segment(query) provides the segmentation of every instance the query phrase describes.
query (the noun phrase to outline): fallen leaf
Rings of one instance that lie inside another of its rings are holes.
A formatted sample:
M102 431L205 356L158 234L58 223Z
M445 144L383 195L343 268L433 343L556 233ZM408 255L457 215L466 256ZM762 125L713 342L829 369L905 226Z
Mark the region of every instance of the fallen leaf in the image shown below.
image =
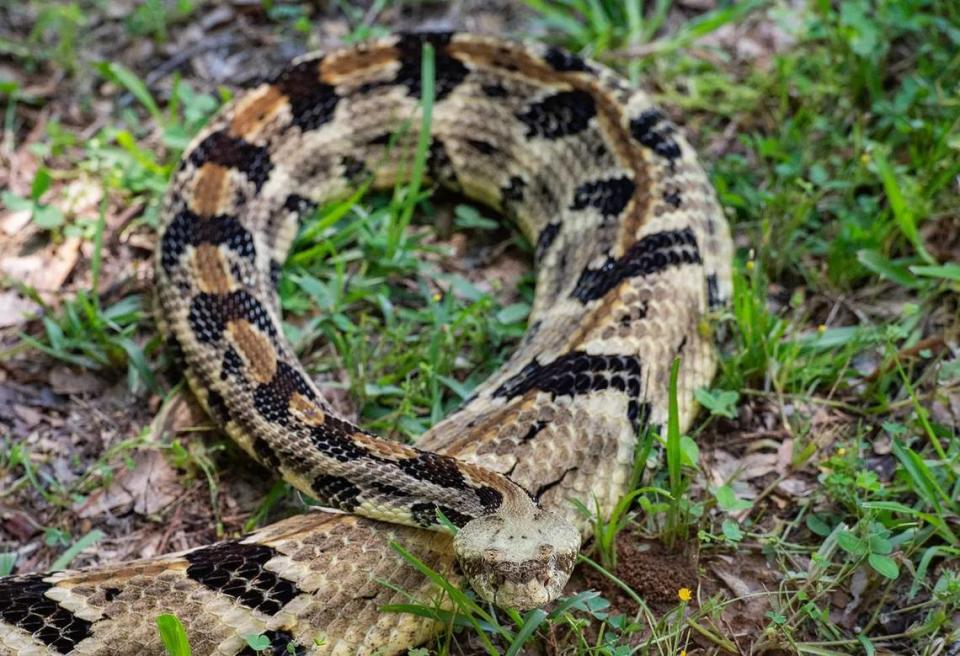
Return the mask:
M805 480L798 477L790 477L779 482L776 489L781 493L791 498L803 497L807 496L813 487Z
M778 472L779 456L775 453L751 453L741 459L742 469L740 478L746 480L750 480L764 476L768 474Z
M747 582L741 574L732 572L715 564L711 568L714 573L733 593L738 598L748 597L754 590Z
M42 527L32 518L25 512L18 510L11 510L0 509L0 523L5 531L18 540L24 543L41 531Z
M733 595L733 602L725 606L723 613L723 622L731 631L732 636L747 637L761 629L768 621L765 615L770 608L770 598L764 593L778 587L780 575L771 569L763 558L755 555L743 554L737 557L727 556L717 556L707 567L715 576L707 577L715 583L720 581Z
M779 475L784 475L788 470L791 465L793 458L793 438L785 438L778 448L777 455L778 460L777 461L776 470Z
M14 412L26 425L26 429L31 429L38 425L43 420L44 416L43 414L35 409L25 405L19 404L15 404L13 408Z
M79 517L88 518L111 512L124 512L131 509L138 514L151 515L165 508L175 500L181 491L176 472L167 462L159 450L151 449L137 452L133 457L135 463L133 469L125 468L118 473L113 481L107 488L98 490L76 508Z
M13 236L21 231L29 224L31 217L31 213L30 209L23 209L25 210L9 211L0 219L0 230L9 236Z
M49 377L50 385L54 392L66 395L89 394L97 393L105 389L105 381L88 372L74 370L64 366L59 366L51 370Z
M2 271L41 292L58 292L78 261L80 251L81 239L77 237L67 238L58 248L51 247L29 255L4 258L0 263Z
M849 585L850 601L846 605L843 612L843 625L848 628L852 628L856 624L857 616L856 612L860 605L862 596L869 584L869 577L865 567L860 567L854 572Z
M30 300L19 295L16 291L10 290L0 293L0 328L16 326L26 322L41 309L39 305Z

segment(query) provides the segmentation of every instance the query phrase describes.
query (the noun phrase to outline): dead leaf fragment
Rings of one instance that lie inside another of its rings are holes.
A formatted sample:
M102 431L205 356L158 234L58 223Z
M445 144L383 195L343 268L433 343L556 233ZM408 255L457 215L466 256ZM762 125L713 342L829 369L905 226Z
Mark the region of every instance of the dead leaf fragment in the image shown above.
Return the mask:
M38 525L36 521L23 511L11 509L7 509L0 507L0 526L8 533L21 542L25 543L36 534L40 533L42 527Z
M799 477L790 477L779 482L776 489L780 493L785 495L790 498L799 498L807 496L811 492L812 486L809 482Z
M55 248L51 247L29 255L4 258L0 263L0 270L42 292L59 292L63 284L72 271L79 258L81 241L80 237L71 237Z
M16 291L10 290L0 293L0 328L15 326L20 325L28 320L40 310L40 306L33 302L19 295Z
M742 470L739 478L746 480L751 480L762 477L777 471L779 460L778 454L772 453L753 453L747 455L741 459Z
M17 417L23 421L27 429L31 429L37 426L44 418L44 414L41 412L29 406L21 404L15 404L13 410Z
M181 488L177 481L177 473L166 461L160 451L152 449L137 452L134 456L135 466L131 469L123 469L106 489L99 490L86 499L77 509L78 517L88 518L111 512L123 512L131 509L138 514L150 515L158 512L172 503L179 495Z
M0 217L0 231L9 236L15 235L26 227L29 223L31 219L31 211L27 208L26 210L8 211L4 216Z
M105 387L105 382L101 379L88 372L78 371L62 366L57 366L50 372L49 381L54 393L66 395L91 394L101 392Z

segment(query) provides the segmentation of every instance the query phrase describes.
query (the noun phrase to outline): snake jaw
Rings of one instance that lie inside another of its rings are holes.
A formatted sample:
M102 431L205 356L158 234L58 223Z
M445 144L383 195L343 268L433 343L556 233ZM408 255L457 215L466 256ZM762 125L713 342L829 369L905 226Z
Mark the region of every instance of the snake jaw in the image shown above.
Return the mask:
M514 608L522 611L546 605L556 599L562 592L572 572L581 543L581 536L575 527L559 515L538 509L534 513L524 516L512 516L497 514L481 517L468 522L458 533L454 541L454 549L462 569L474 590L487 601L504 608Z

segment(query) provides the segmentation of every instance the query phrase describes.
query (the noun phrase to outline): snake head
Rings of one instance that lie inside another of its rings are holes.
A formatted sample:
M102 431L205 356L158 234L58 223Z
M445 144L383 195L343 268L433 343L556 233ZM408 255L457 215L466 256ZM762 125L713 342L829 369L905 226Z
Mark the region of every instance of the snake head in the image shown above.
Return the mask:
M522 611L542 606L556 599L561 593L572 572L581 543L580 533L573 525L560 516L537 508L534 512L511 516L501 513L484 516L472 520L461 528L454 540L454 549L462 569L474 590L487 601L504 608L514 608Z

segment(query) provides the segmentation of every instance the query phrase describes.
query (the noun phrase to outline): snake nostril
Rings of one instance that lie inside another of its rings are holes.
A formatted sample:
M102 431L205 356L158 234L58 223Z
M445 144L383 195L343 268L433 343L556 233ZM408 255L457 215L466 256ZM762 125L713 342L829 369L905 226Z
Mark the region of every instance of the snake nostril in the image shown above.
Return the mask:
M539 546L538 550L540 559L545 559L550 557L554 552L554 548L551 544L544 543Z
M495 548L488 548L483 551L483 557L485 561L492 562L499 562L503 557L503 551L499 549Z

